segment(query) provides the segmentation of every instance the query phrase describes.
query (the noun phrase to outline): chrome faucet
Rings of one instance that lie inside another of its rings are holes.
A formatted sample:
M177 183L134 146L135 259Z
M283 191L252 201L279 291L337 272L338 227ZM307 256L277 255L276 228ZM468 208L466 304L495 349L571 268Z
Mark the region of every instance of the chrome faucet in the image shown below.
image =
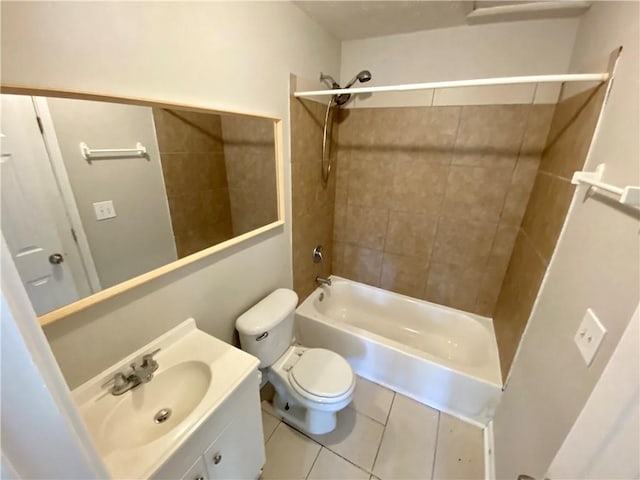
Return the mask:
M331 279L329 278L325 278L318 276L315 279L318 284L322 285L331 286Z
M159 368L158 362L153 357L162 349L158 348L152 352L144 355L139 365L135 361L130 365L131 371L127 373L119 372L101 387L105 387L112 383L114 384L109 390L111 394L117 396L135 388L140 384L149 382L153 377L154 372Z

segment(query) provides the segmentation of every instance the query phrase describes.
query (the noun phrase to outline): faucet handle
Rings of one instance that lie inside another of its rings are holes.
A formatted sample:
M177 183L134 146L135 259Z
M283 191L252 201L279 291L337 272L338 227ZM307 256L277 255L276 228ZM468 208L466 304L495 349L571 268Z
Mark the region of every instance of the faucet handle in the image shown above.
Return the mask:
M158 368L158 363L153 357L162 349L160 348L157 349L144 355L143 354L141 366L143 368L153 368L154 370Z
M118 372L100 387L104 388L113 383L113 385L112 390L116 390L123 387L127 382L127 380L125 376L122 372Z

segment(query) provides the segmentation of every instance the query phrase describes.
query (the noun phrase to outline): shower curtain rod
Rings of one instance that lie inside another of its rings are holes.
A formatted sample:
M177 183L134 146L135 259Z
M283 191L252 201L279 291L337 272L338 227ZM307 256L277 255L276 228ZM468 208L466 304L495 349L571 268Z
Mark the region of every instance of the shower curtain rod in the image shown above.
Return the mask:
M591 74L560 74L505 77L464 80L444 81L372 87L361 87L345 89L337 89L295 92L294 97L302 97L322 95L351 94L383 92L405 91L449 88L500 85L506 85L536 83L575 82L603 82L608 80L610 76L609 73L593 73Z

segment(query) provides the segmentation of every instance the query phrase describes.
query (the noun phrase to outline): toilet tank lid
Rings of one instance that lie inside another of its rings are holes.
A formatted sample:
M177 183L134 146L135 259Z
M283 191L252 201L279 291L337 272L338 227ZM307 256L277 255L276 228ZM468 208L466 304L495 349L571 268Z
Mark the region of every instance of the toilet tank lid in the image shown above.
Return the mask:
M240 333L248 335L256 335L261 334L273 328L295 310L298 300L298 296L294 291L285 288L281 288L276 290L260 301L240 316L236 321L236 328Z

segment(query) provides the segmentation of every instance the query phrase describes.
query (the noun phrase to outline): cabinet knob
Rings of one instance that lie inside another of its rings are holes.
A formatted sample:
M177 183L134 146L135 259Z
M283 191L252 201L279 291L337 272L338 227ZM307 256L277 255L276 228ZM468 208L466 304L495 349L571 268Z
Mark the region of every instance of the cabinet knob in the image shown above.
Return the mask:
M221 462L222 458L222 454L218 453L216 453L213 458L213 461L215 465L219 464Z

